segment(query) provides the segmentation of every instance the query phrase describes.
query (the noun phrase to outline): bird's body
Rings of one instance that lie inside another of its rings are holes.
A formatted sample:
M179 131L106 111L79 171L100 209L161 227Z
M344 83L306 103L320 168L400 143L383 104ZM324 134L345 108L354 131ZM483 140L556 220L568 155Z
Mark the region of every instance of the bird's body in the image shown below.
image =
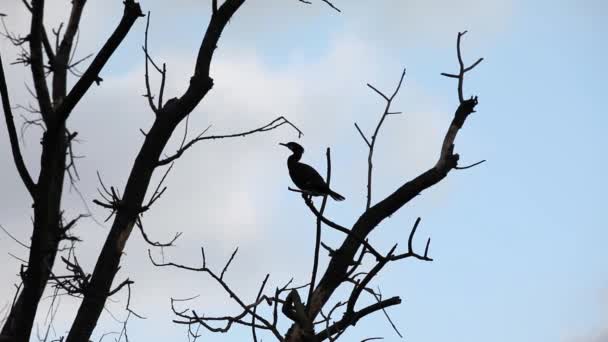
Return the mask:
M287 147L294 153L287 159L287 164L290 176L294 184L304 193L313 196L320 196L329 195L335 200L340 201L344 200L344 197L330 189L320 174L312 167L304 163L300 162L304 149L298 144L294 142L280 144Z

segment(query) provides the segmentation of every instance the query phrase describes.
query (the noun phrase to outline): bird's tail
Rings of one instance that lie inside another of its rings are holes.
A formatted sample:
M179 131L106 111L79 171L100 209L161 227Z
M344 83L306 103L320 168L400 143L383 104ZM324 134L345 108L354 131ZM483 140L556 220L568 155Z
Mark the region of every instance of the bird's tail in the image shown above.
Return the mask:
M337 193L330 189L329 190L329 194L334 200L338 201L342 201L346 198L341 195Z

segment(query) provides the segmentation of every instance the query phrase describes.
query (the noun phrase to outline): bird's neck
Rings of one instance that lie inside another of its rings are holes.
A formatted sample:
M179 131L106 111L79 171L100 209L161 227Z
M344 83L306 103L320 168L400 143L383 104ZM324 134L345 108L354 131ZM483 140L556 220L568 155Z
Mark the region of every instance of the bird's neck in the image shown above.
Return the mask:
M292 155L288 157L288 163L289 165L297 163L301 159L302 155L301 153L293 153Z

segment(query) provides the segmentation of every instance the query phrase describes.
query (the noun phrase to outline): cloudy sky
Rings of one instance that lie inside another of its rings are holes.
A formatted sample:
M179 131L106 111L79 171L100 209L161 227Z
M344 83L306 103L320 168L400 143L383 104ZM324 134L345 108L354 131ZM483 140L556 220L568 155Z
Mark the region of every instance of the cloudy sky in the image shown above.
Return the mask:
M304 131L305 161L323 171L325 147L332 147L333 187L348 199L342 203L330 202L327 215L346 226L355 222L365 204L366 148L353 126L356 121L369 135L383 108L382 100L364 85L368 82L387 92L393 89L403 68L407 68L406 82L393 108L405 114L389 118L378 141L375 163L374 201L382 198L435 162L443 135L457 105L456 83L438 74L456 71L455 40L457 31L470 30L463 40L464 59L486 58L465 82L465 95L479 95L480 104L458 137L456 148L465 164L487 159L487 163L469 170L453 172L445 181L428 190L379 227L370 240L384 251L397 241L403 247L416 216L422 217L417 242L422 249L426 236L432 236L431 263L413 261L391 264L375 282L386 296L400 295L404 304L390 309L391 316L408 341L519 341L608 342L608 253L605 247L608 235L604 193L608 192L605 129L608 125L605 97L608 53L604 42L608 32L608 6L604 1L442 0L334 0L343 12L338 14L317 0L310 6L294 0L251 0L235 15L223 35L212 66L215 88L191 115L191 135L212 125L212 133L231 133L261 125L283 114ZM270 289L293 278L298 285L308 280L314 236L314 219L297 194L292 193L285 163L288 152L276 143L297 140L297 134L286 126L251 138L198 144L179 160L168 178L168 191L143 221L153 239L168 239L176 232L184 232L176 247L165 250L165 260L199 265L199 246L205 246L210 264L220 268L237 245L240 251L226 278L243 297L253 299L266 272L271 274ZM91 211L96 220L83 221L76 233L84 240L77 253L86 270L91 270L108 231L104 210L94 207L98 170L106 183L123 188L133 160L143 140L138 128L147 129L154 118L143 97L144 88L142 44L146 20L140 19L102 73L104 83L91 89L70 118L69 127L80 133L78 145L81 199L76 190L66 191L64 202L67 216ZM188 305L200 314L222 314L235 309L220 288L205 275L152 267L147 258L147 246L136 231L128 243L118 279L134 279L133 308L148 319L129 321L130 339L137 341L186 339L185 327L173 325L168 299L201 296ZM151 11L150 50L157 60L168 63L167 98L178 95L186 88L210 11L206 1L180 0L141 0L143 10ZM23 242L31 236L31 204L13 166L6 134L1 134L0 155L0 224ZM89 1L85 9L78 52L81 56L97 51L122 15L122 1ZM11 302L20 262L7 253L26 258L28 252L2 233L0 237L0 308ZM31 83L29 70L8 64L18 52L4 40L0 42L13 105L33 102L24 85ZM381 314L358 323L345 337L348 342L379 335L390 341L400 341ZM0 6L10 30L25 34L29 18L20 0L4 0ZM24 135L23 147L31 173L37 174L40 132L33 128ZM63 297L52 336L65 335L78 303ZM69 0L47 0L46 24L54 28L69 15ZM231 334L204 335L208 341L248 341L250 329L235 330ZM121 328L111 315L105 312L94 337ZM107 305L117 319L124 319L124 296ZM336 247L343 236L327 230L324 241ZM181 131L166 151L171 154L179 142ZM45 315L42 309L38 321L43 327Z

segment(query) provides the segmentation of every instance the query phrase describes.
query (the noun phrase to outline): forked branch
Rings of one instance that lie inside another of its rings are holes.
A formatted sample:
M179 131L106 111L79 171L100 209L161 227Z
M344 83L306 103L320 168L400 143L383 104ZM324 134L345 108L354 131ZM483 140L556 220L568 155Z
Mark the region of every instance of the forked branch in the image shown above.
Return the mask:
M483 61L484 58L479 58L478 60L468 67L464 67L464 62L462 57L461 46L461 39L468 31L458 32L457 41L457 55L459 66L459 70L458 74L445 73L441 73L441 75L452 78L458 78L458 94L459 102L462 103L464 102L463 88L464 76L468 71L470 71Z
M368 147L369 151L368 152L367 187L367 191L366 210L370 208L372 197L372 179L373 159L373 155L378 135L379 135L380 129L386 118L389 115L401 114L401 112L391 112L391 106L392 102L400 89L404 79L406 70L404 69L397 85L393 92L389 97L369 83L366 85L386 101L384 112L382 114L370 139L368 139L356 122L355 126L360 135Z
M81 99L92 84L101 82L99 75L103 67L124 39L137 19L144 16L138 3L133 0L124 0L124 12L120 22L112 34L95 57L80 79L75 84L57 110L59 122L65 122L76 105Z
M173 303L180 300L171 300L173 312L181 319L174 320L175 323L188 325L199 324L211 331L218 332L225 332L229 330L234 323L269 331L282 342L281 334L278 331L277 326L256 312L255 307L268 298L264 296L258 295L254 304L246 304L227 283L224 279L224 275L235 256L238 249L238 247L232 254L219 275L207 267L204 249L201 247L202 261L202 267L194 267L178 264L172 262L166 263L158 263L153 258L149 249L148 254L151 261L155 266L162 267L174 267L187 270L206 273L218 283L224 290L241 308L242 312L233 316L214 317L198 315L193 309L190 314L185 313L189 310L178 310ZM217 327L209 324L209 322L222 322L226 325L222 327ZM248 315L252 316L252 321L243 319ZM263 282L262 287L263 289L267 280L268 275Z
M328 301L334 292L344 281L347 274L352 274L360 262L351 267L352 260L361 248L369 248L364 242L371 232L384 220L395 213L402 207L421 193L444 179L451 170L457 167L458 155L454 153L454 142L457 135L469 115L474 112L477 101L476 96L460 102L453 119L444 138L438 162L432 167L410 181L405 183L384 199L372 206L368 196L369 205L350 230L348 235L340 247L334 251L327 268L313 294L312 305L310 309L310 316L314 318ZM379 267L385 262L411 257L423 260L431 260L428 254L430 238L427 242L424 254L420 254L413 251L413 237L418 225L419 219L413 228L408 241L408 252L401 254L390 253L388 257L376 257ZM388 96L372 86L369 87L386 101L387 105L374 134L370 139L365 138L366 143L371 149L384 119L393 113L388 107L398 90L403 78L403 73L398 86L392 96ZM458 77L462 78L457 92L461 93L464 74L480 63L478 62L468 68L462 67L461 72ZM348 317L339 324L348 325L353 319L362 316L353 314L354 306L351 301L350 317ZM335 326L325 332L321 337L327 338L331 335L327 331L336 331L339 326ZM371 195L371 184L367 191ZM459 41L462 34L459 34ZM363 136L362 131L358 132Z

